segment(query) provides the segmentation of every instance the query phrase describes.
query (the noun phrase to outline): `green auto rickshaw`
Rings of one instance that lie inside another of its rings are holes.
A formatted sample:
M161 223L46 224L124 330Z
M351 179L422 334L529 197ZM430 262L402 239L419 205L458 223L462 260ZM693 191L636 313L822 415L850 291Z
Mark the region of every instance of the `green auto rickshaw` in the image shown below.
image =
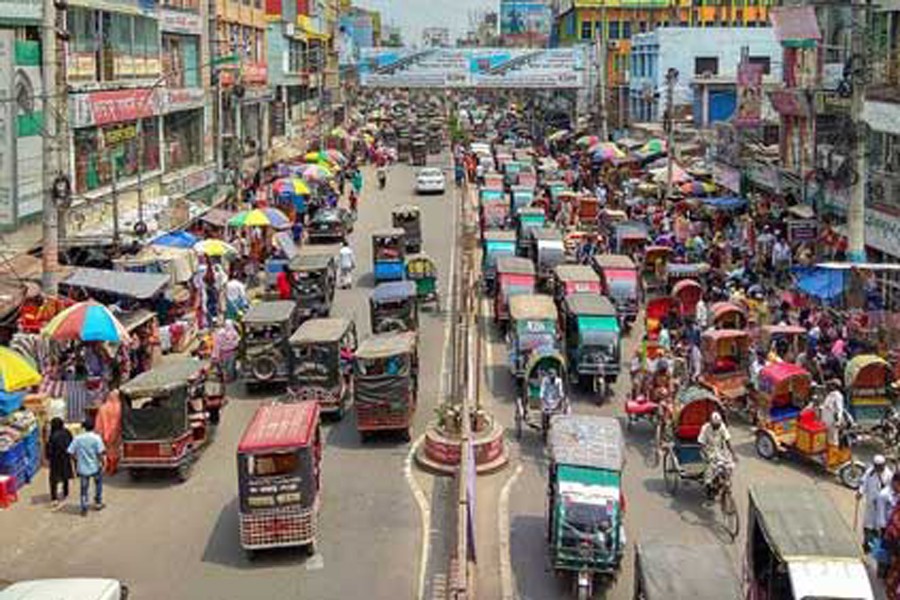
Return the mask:
M406 279L415 283L419 304L432 303L437 307L439 306L438 277L438 271L435 261L428 255L424 253L418 253L406 257Z
M548 440L550 460L548 490L548 538L550 563L556 574L574 573L573 588L579 600L592 598L597 577L612 577L619 569L624 553L625 542L622 479L624 464L624 442L620 424L615 418L590 415L555 415L551 420Z
M586 388L598 395L598 399L602 402L611 386L616 380L621 369L620 336L621 332L615 306L607 297L592 294L574 294L565 298L562 307L562 321L564 333L566 355L570 366L570 377L578 380Z

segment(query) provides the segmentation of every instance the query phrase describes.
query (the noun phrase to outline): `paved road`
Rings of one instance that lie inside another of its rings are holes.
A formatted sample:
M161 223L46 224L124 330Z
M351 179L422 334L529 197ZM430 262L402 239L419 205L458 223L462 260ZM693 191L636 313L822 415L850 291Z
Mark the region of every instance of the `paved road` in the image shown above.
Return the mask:
M654 540L721 544L740 574L744 553L748 485L756 481L804 482L815 485L835 502L848 524L853 522L854 494L818 470L790 461L766 462L756 456L749 426L737 419L731 428L739 458L734 485L743 532L733 544L719 522L716 510L702 507L703 496L699 484L684 483L674 498L665 492L661 467L651 467L648 458L652 442L652 429L641 423L626 433L626 466L624 485L627 503L626 525L627 557L619 577L596 595L613 600L630 600L633 596L633 554L635 542ZM482 536L488 530L499 537L495 523L508 519L513 591L517 600L547 600L572 596L571 578L558 578L547 568L546 539L546 505L547 461L539 432L525 430L521 444L508 435L512 458L506 472L493 476L479 491L480 507L491 506L489 516L482 515ZM484 401L491 403L496 417L511 431L513 423L513 382L507 366L505 345L492 323L487 323L483 337L486 350ZM622 399L631 386L627 372L619 377L612 399L601 407L583 393L575 393L573 412L623 417ZM489 566L480 569L479 586L493 588L500 598L498 555L504 551L498 537L495 542L483 541L483 547ZM636 329L623 341L623 356L630 357L642 332ZM508 511L503 511L497 503L505 485L508 489Z
M58 513L49 513L44 472L28 487L16 508L0 513L0 579L72 576L111 576L129 582L136 598L233 600L265 597L334 600L349 598L386 599L412 599L417 591L422 543L422 514L403 471L411 445L394 438L361 445L351 413L341 422L327 425L324 465L324 498L318 555L307 558L301 549L264 553L250 562L239 547L236 505L236 471L234 453L241 433L257 405L270 399L263 396L247 397L237 388L212 445L202 455L189 481L181 485L164 478L132 482L124 473L107 480L107 510L81 518L74 503ZM417 199L413 198L413 169L403 166L393 168L386 191L379 191L369 171L352 242L360 266L357 285L351 291L339 291L333 314L353 316L362 335L369 334L367 297L372 286L370 232L390 225L390 207L415 201L422 207L425 248L439 262L442 292L447 293L455 194ZM415 440L431 417L440 389L445 333L443 313L427 310L420 317L420 403L413 434ZM437 505L444 497L448 483L419 474L414 476L428 506L436 490ZM443 528L441 523L432 523L431 546L439 557ZM431 512L433 520L443 518L444 512L439 505ZM436 559L427 576L444 566Z

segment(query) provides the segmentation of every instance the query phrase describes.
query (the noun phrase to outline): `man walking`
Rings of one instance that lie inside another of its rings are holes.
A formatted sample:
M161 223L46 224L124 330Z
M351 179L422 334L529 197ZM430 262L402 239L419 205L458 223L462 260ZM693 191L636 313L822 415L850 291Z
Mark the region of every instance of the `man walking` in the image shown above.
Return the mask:
M857 490L857 501L864 501L863 522L863 530L864 534L863 545L864 551L868 554L875 539L879 537L881 528L879 509L879 497L885 488L889 488L893 475L893 470L887 466L885 456L878 454L873 457L872 465L866 471Z
M102 477L105 448L104 444L100 436L94 432L94 423L92 419L86 419L83 424L84 431L75 437L69 446L68 453L75 459L76 471L80 481L80 501L81 515L86 517L88 508L88 497L90 481L94 479L95 489L95 510L102 510L105 506L102 501Z

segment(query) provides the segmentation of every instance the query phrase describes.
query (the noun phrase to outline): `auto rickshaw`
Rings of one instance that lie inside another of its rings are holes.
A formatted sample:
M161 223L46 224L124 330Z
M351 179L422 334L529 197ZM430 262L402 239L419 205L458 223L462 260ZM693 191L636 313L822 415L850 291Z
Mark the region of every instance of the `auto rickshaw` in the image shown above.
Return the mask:
M721 329L713 331L704 331L701 337L701 350L703 359L702 372L698 380L701 385L711 390L730 411L746 411L752 419L753 413L749 400L747 363L749 356L749 335L745 330Z
M605 208L600 210L599 221L602 234L609 239L615 239L615 226L623 222L628 221L628 214L623 210Z
M511 256L502 256L498 258L496 267L497 273L497 293L494 297L494 320L502 327L509 321L509 305L511 297L522 294L534 294L536 285L535 269L533 263L526 258Z
M162 469L175 472L180 481L185 481L200 450L210 439L208 416L205 404L205 380L207 365L204 361L184 356L172 355L163 359L159 365L120 386L121 404L122 448L121 466L135 477L143 470Z
M288 340L291 348L290 361L289 398L294 401L314 401L318 403L322 414L335 414L339 420L343 415L350 393L350 365L347 359L355 351L357 344L357 334L354 322L343 318L314 318L304 322Z
M373 254L373 272L375 282L403 280L405 273L405 261L406 251L405 230L398 228L377 231L372 234Z
M517 229L517 242L519 255L529 257L533 256L533 250L534 238L531 234L532 230L546 227L546 216L543 210L539 208L522 208L516 217Z
M292 301L280 300L276 301L265 301L253 304L244 316L241 325L242 331L239 354L239 364L241 377L247 387L257 384L286 383L289 377L288 367L290 352L289 339L298 326L300 316L296 304Z
M674 287L680 281L687 279L694 279L701 283L701 285L710 271L710 265L706 263L675 263L669 262L667 269L667 277L670 288Z
M565 263L567 259L565 244L559 230L550 228L531 229L531 234L535 241L535 253L533 258L537 271L539 285L545 288L552 278L554 271L557 266Z
M748 322L747 313L739 306L731 302L724 301L715 303L710 307L711 323L715 329L746 329Z
M534 189L522 186L514 185L511 189L510 193L511 209L511 213L514 218L518 215L521 210L530 207L535 197Z
M726 551L722 546L714 544L691 545L668 542L642 542L635 547L635 580L633 600L745 600L741 581Z
M405 233L404 243L405 242L406 253L412 254L420 252L422 244L421 221L420 210L418 206L412 205L402 205L393 208L391 213L392 219L392 227L396 229L403 229Z
M862 463L853 459L851 438L841 433L836 444L829 440L827 428L816 416L816 410L809 406L812 388L811 375L805 368L789 363L773 363L760 370L757 394L757 412L755 436L756 452L763 458L771 460L782 454L791 454L821 466L830 473L837 475L842 484L852 489L857 489L866 468Z
M673 310L674 302L669 295L652 297L647 299L645 310L645 332L648 339L656 341L664 323Z
M510 206L504 197L502 190L482 187L479 192L479 206L482 235L486 231L506 228L510 221Z
M620 323L627 327L637 319L641 297L641 288L638 277L636 265L628 255L608 254L602 254L593 256L592 266L600 278L602 293L614 303L620 319Z
M616 254L625 254L631 256L642 254L644 249L648 243L649 237L647 226L643 223L636 221L625 221L617 223L613 227L613 235L611 238L613 242L613 247Z
M781 483L759 483L750 486L746 555L744 559L746 588L744 598L751 600L843 598L858 600L874 600L874 594L859 543L826 491L811 485L793 485Z
M584 387L599 395L600 402L605 398L611 385L615 383L621 369L620 362L620 326L615 307L606 297L594 294L575 294L566 298L562 305L561 318L563 326L566 356L570 369L570 376L579 380Z
M405 332L416 332L418 328L418 314L417 291L415 283L411 281L398 281L378 284L372 292L370 298L370 324L372 333Z
M287 264L290 272L293 295L298 306L299 316L305 318L316 316L321 317L327 317L330 312L335 292L337 275L337 258L340 248L336 246L310 246L301 249L299 254Z
M485 233L483 242L482 261L482 276L485 288L490 295L495 291L496 277L496 267L497 259L502 256L516 256L516 236L515 232L509 231L491 231Z
M623 474L624 466L624 442L619 421L609 417L570 414L554 416L551 420L548 442L550 459L548 489L548 541L551 566L557 574L574 573L573 592L579 600L592 598L597 577L614 577L621 565L625 546Z
M589 266L581 265L561 264L554 269L553 284L554 297L559 306L570 295L581 293L600 295L601 291L600 279L596 272Z
M430 256L424 253L418 253L406 257L406 279L415 283L417 296L420 305L431 301L437 307L439 304L438 275L436 263Z
M758 347L767 351L774 343L778 350L779 356L788 362L793 362L800 354L806 350L807 331L804 327L792 325L764 325L760 329L759 343Z
M413 141L411 144L411 156L410 163L414 166L427 166L427 146L425 141Z
M666 246L651 245L646 247L642 267L642 276L644 288L648 294L656 294L663 293L668 290L667 270L669 259L672 253L672 249Z
M315 402L265 404L258 408L242 436L237 449L239 525L241 547L249 554L264 549L294 546L306 546L308 554L315 554L318 535L318 517L321 504L321 471L323 447L319 421L320 406Z
M498 190L502 192L504 189L504 179L502 174L494 172L484 174L484 183L482 187L485 189Z
M409 442L413 416L417 407L418 385L418 363L416 335L410 332L396 333L374 335L364 340L358 347L354 361L353 378L357 430L363 442L367 441L372 434L379 431L399 431L405 440Z
M844 384L847 396L847 407L858 433L877 437L886 442L894 441L899 432L896 431L896 415L892 415L894 408L893 394L891 385L893 381L893 372L888 362L874 354L856 355L846 364L844 375Z
M531 353L541 350L548 352L559 351L558 321L557 309L550 296L539 294L520 294L509 298L510 325L507 334L507 345L511 373L518 380L525 375L526 366Z
M703 295L704 291L700 283L693 279L685 279L676 283L672 288L672 296L677 306L682 317L689 317L693 318L696 314L696 307Z

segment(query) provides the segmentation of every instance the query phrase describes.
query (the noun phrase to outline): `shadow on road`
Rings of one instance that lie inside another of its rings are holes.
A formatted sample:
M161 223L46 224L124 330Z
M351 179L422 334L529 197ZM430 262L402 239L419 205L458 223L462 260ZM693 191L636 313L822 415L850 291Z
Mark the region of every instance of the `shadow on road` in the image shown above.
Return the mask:
M228 567L249 570L271 568L294 568L305 563L309 557L304 547L278 548L254 552L252 558L241 548L239 536L238 502L236 496L222 508L211 531L201 561Z
M546 519L542 516L528 515L513 516L510 526L511 545L513 558L512 567L516 590L515 597L521 600L537 600L550 597L568 598L567 579L563 577L557 577L549 566L547 555ZM553 594L548 594L551 589L555 590Z
M370 272L366 272L358 276L355 281L355 287L362 288L370 289L374 289L375 285L376 285L375 280L374 273Z
M681 521L688 525L707 528L715 535L719 542L730 545L733 541L724 524L721 514L715 503L707 501L701 482L682 479L674 494L669 494L666 490L661 471L659 477L643 479L643 486L649 492L658 494L669 499L669 509L678 514Z
M370 433L364 442L356 427L355 411L349 406L342 420L333 423L328 427L326 435L326 445L334 446L340 448L354 450L372 450L398 448L405 448L408 440L404 439L402 432L387 431Z

